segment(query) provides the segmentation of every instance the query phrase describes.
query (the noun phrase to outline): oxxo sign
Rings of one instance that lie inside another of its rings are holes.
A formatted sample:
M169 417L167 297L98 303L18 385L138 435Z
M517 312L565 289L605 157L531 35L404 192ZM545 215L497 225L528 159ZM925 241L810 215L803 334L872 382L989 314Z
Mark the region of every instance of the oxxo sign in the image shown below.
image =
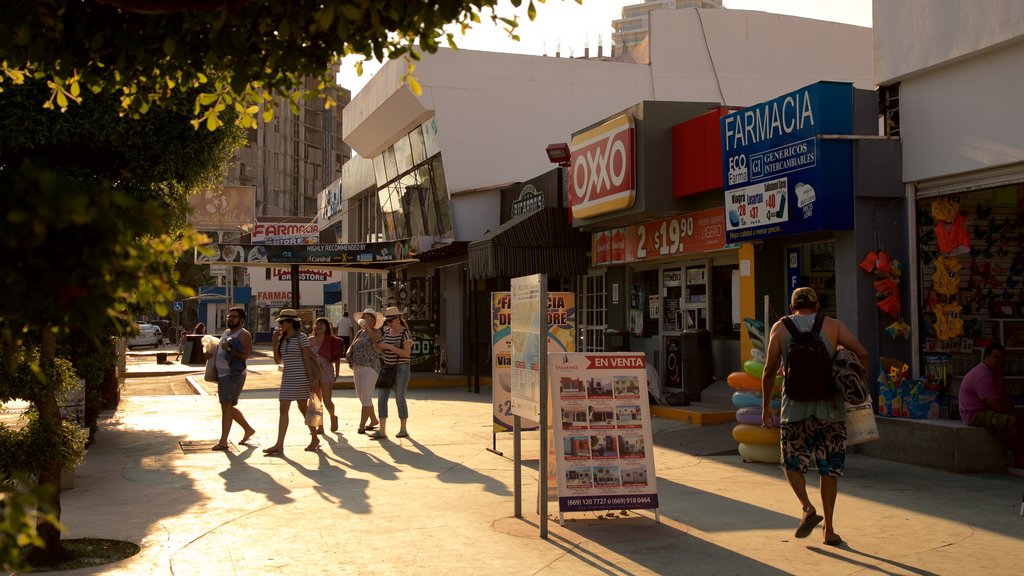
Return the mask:
M635 163L635 122L631 115L621 115L597 127L579 134L573 138L570 149L569 195L573 218L584 219L632 207L636 194Z

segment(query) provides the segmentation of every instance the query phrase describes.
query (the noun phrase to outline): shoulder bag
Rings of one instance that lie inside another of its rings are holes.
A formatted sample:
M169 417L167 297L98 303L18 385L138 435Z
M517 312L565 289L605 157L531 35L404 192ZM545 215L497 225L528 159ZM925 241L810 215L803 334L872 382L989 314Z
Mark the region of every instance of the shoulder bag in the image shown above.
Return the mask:
M376 388L391 388L394 384L396 372L396 365L383 364L376 384Z

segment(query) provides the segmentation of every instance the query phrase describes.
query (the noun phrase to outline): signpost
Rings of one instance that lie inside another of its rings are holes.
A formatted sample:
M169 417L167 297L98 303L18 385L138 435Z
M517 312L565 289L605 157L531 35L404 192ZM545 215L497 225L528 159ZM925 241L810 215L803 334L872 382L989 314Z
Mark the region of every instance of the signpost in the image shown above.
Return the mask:
M547 474L547 420L547 354L541 352L541 343L546 341L546 325L547 279L546 274L536 274L530 276L513 278L511 282L511 296L512 316L511 320L512 346L511 409L513 414L515 507L515 517L522 518L521 465L521 417L527 417L541 424L540 446L540 463L539 512L540 538L547 539Z

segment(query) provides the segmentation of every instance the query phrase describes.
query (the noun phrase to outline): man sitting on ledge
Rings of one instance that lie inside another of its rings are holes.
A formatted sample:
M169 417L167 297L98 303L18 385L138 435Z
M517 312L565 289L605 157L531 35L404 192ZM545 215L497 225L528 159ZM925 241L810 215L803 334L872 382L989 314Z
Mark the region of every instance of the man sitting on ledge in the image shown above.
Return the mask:
M966 425L984 427L996 433L1013 453L1015 467L1024 469L1024 420L1017 415L1009 397L1004 375L1005 355L1005 347L998 343L991 343L984 350L983 361L966 374L960 384L959 393L959 412L962 420Z

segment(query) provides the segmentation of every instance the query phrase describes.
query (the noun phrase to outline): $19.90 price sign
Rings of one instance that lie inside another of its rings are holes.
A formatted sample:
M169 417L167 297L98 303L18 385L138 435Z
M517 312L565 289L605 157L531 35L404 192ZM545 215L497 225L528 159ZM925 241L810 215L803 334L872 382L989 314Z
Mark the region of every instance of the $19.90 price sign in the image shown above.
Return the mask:
M592 252L596 265L657 259L722 249L725 245L725 208L719 207L702 211L685 213L671 217L610 230L594 234Z

